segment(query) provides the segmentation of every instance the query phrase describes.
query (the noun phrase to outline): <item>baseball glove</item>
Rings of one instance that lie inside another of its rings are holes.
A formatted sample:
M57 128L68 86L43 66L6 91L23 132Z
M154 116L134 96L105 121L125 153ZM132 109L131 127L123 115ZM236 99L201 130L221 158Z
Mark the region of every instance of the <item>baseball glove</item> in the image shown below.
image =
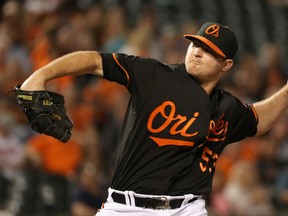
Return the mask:
M64 105L64 97L61 95L53 92L45 91L28 91L20 90L20 86L18 84L13 90L16 96L18 104L24 105L23 110L27 118L32 129L37 132L41 134L45 134L53 137L63 142L67 142L71 136L71 131L73 127L73 123L66 113L66 109Z

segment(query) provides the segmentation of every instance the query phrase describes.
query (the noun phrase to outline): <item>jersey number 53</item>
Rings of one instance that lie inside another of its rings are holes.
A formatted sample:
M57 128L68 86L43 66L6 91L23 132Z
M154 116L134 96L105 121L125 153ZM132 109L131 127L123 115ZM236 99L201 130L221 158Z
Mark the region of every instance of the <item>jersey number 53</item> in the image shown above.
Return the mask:
M202 153L201 159L204 160L199 163L201 171L204 172L208 171L207 170L211 173L213 168L215 167L217 159L218 159L218 154L216 153L212 153L214 152L207 147L205 147Z

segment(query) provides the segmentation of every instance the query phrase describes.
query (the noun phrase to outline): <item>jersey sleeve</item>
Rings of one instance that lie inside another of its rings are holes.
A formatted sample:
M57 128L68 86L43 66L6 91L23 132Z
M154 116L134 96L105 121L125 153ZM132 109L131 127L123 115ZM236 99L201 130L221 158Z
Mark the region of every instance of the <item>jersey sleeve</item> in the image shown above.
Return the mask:
M153 59L119 53L101 53L103 66L104 78L110 81L118 82L116 83L126 86L129 91L132 95L136 92L142 92L146 89L151 85L153 79L153 75L155 72L155 66L158 62Z
M232 109L233 112L230 113L232 121L228 122L231 124L230 126L231 130L230 139L229 138L230 143L236 142L241 140L247 137L251 137L255 136L256 132L257 132L258 118L257 114L252 104L244 104L239 100L237 98L233 98L235 99L235 109Z

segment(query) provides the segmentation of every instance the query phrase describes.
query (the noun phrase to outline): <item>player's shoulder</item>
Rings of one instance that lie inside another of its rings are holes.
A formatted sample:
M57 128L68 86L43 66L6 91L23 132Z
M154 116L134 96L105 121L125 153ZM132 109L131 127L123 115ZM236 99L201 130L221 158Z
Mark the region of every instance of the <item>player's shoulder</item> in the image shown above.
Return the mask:
M217 96L226 97L234 97L234 96L231 92L220 87L216 87L213 92L213 93L219 95Z
M244 105L244 103L236 96L228 90L221 88L215 88L213 92L213 94L211 100L213 100L213 98L217 100L219 104L220 104L225 107L230 108L236 107L240 105Z
M161 63L160 61L155 58L146 56L135 55L126 53L116 52L118 53L113 53L111 54L115 56L115 58L120 58L133 61L140 61L155 62L155 63L157 62Z
M167 64L168 67L172 69L170 70L175 70L173 71L177 70L181 70L185 71L186 69L185 68L185 64L183 63L179 63L175 64Z
M183 64L170 64L157 59L153 57L138 56L134 56L134 61L139 63L141 65L149 65L153 67L153 71L162 72L180 72L185 73L185 65Z
M182 72L184 75L186 72L185 65L180 63L178 64L169 64L157 59L153 57L151 57L136 55L118 52L114 53L101 53L102 58L104 59L103 62L109 61L109 60L115 63L135 69L139 70L143 70L152 72L156 72L157 70L157 73L162 72Z
M167 67L168 67L170 71L181 73L187 75L188 75L187 70L186 72L185 64L183 63L179 63L175 64L163 64Z

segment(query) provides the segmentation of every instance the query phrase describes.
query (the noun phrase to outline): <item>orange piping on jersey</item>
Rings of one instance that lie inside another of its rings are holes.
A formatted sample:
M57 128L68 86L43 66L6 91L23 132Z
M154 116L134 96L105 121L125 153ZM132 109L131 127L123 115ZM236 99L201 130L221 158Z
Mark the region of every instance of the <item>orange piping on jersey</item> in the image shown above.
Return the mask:
M128 87L130 82L130 77L128 73L124 67L120 64L117 58L115 53L112 53L113 57L115 61L121 68L125 73L127 78L127 83L126 87Z
M258 115L253 105L251 105L251 108L254 114L256 121L257 123L258 121Z
M194 146L194 142L181 140L172 139L160 138L150 136L151 139L156 142L156 143L159 147L171 145L178 146L186 146L190 147Z

